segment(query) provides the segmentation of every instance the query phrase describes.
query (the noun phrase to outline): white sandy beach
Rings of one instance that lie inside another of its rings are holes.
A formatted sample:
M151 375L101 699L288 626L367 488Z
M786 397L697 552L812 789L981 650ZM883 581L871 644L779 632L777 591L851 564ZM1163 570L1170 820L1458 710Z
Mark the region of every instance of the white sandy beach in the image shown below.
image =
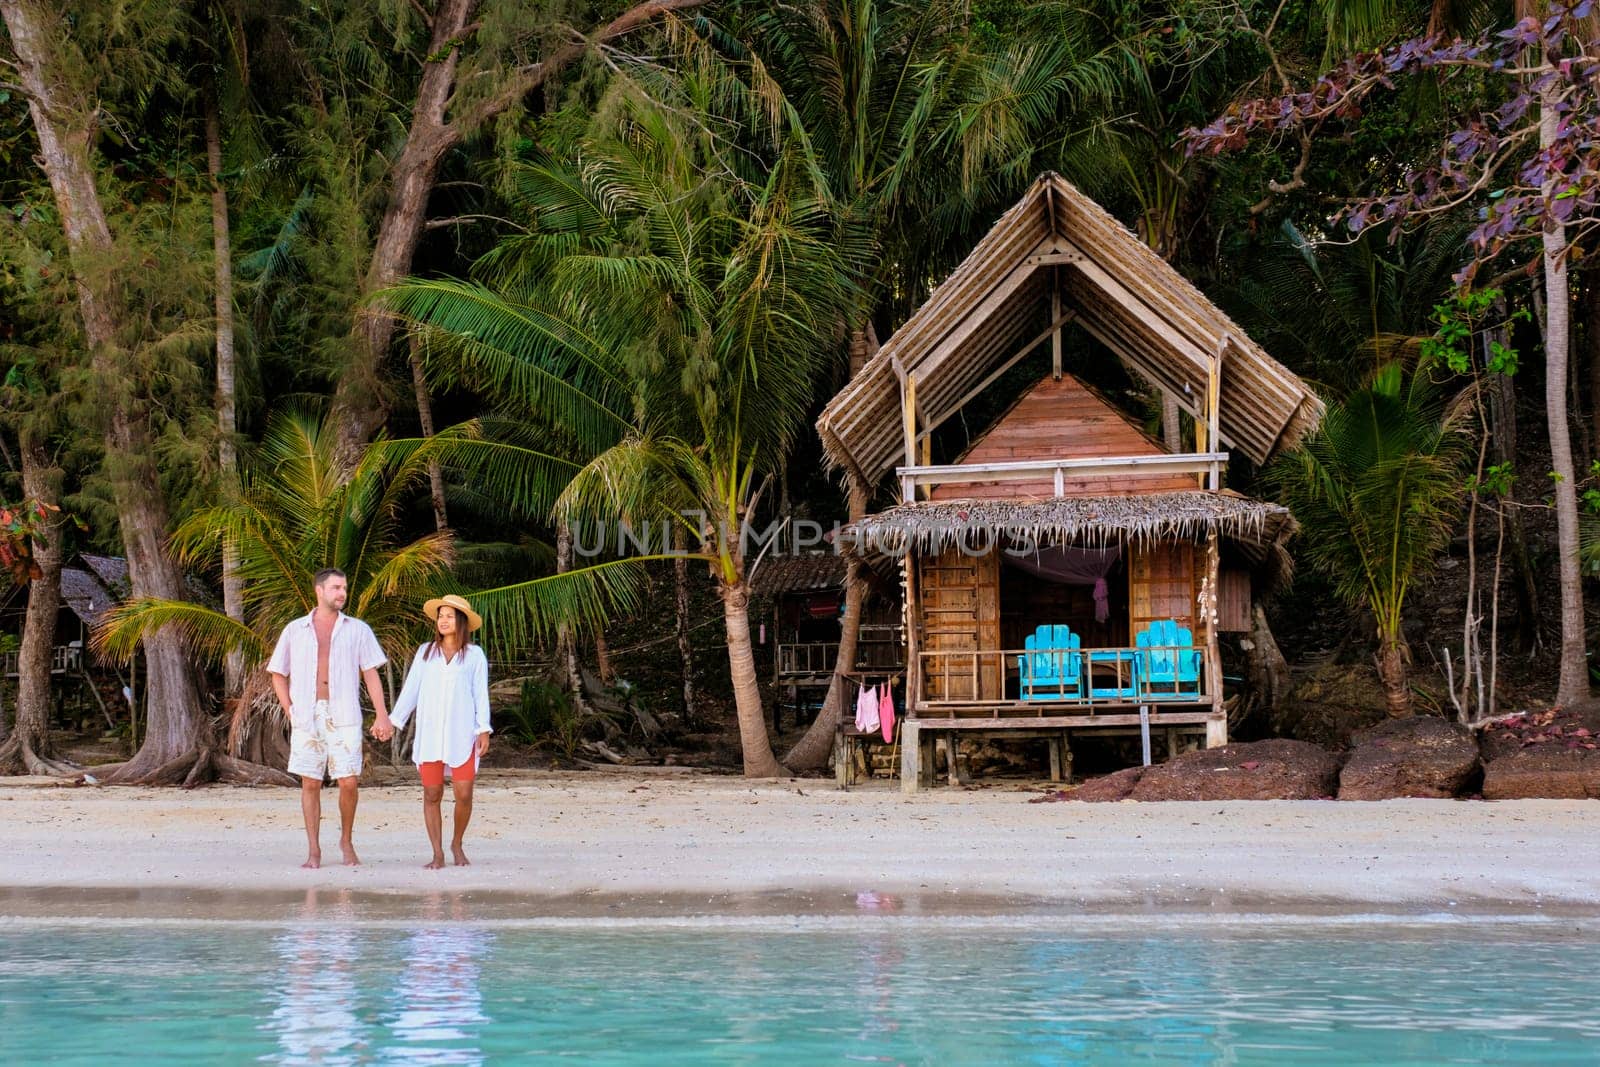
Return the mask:
M1254 802L1167 804L1031 804L1020 786L936 791L909 797L883 787L841 792L821 779L756 783L714 776L485 773L468 842L473 866L428 872L415 786L363 788L356 841L364 866L300 870L304 850L296 793L281 789L72 789L0 783L0 815L6 854L0 889L205 890L239 893L329 888L414 897L440 890L513 894L528 898L608 898L893 893L931 900L949 896L1019 899L1109 907L1433 909L1459 906L1511 912L1548 907L1600 908L1600 849L1593 845L1595 802ZM337 858L334 794L324 800L324 854Z

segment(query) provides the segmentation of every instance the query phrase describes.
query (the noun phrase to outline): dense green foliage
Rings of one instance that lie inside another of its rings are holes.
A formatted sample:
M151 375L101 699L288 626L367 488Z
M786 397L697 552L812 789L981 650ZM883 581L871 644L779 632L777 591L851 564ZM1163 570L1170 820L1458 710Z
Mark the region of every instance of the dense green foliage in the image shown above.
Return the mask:
M1506 95L1484 76L1414 80L1310 135L1294 132L1215 157L1187 154L1180 137L1245 100L1295 91L1351 53L1434 30L1479 34L1512 18L1500 5L1251 0L930 0L684 1L608 33L633 13L627 3L415 0L92 2L53 16L63 85L94 105L82 119L113 246L96 260L69 257L60 191L48 180L12 37L0 34L0 316L0 500L21 498L19 446L36 440L65 481L73 547L123 554L131 519L112 492L122 460L105 447L115 417L147 426L172 553L202 581L219 580L228 543L248 588L242 617L168 597L131 600L104 639L120 655L169 626L209 663L233 649L258 659L274 628L306 608L311 571L332 564L351 572L352 605L396 647L416 636L411 604L447 587L475 596L497 654L545 656L556 634L591 635L644 602L645 565L613 554L554 569L558 529L675 525L727 604L731 656L748 592L737 527L773 517L780 479L791 503L839 513L839 487L819 471L808 421L874 338L886 338L1040 171L1057 170L1094 196L1332 402L1322 434L1265 478L1236 464L1235 488L1282 491L1305 527L1304 558L1340 597L1375 614L1379 647L1405 657L1404 603L1458 530L1474 439L1451 420L1482 427L1497 503L1516 524L1544 507L1547 463L1540 412L1519 412L1515 393L1539 388L1543 362L1529 354L1511 382L1473 327L1452 341L1465 363L1416 357L1465 259L1475 203L1411 226L1342 234L1329 221L1351 199L1377 196L1435 156L1442 138ZM221 183L233 224L228 247L239 356L237 431L227 431L216 396L214 227L205 130L208 108L220 115ZM1570 259L1576 305L1571 418L1583 471L1600 458L1600 286L1581 244ZM1536 351L1545 309L1520 261L1497 280L1522 352ZM119 310L114 359L86 342L80 280L108 276ZM352 455L340 417L353 403L377 416ZM395 212L409 202L422 220L397 258ZM375 356L363 350L374 315L399 326ZM1103 348L1076 337L1079 364L1109 364ZM736 683L747 750L760 723ZM1119 379L1133 406L1151 401L1146 384ZM1474 409L1490 378L1506 406ZM406 169L428 144L443 146L429 167ZM445 18L460 18L462 33L435 40ZM41 0L4 0L9 15Z

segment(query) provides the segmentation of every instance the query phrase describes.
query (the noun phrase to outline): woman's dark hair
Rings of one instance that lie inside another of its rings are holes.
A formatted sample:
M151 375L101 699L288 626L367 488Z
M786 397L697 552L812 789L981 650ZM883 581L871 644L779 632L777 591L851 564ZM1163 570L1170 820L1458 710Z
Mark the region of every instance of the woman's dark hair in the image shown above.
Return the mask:
M456 632L460 638L460 649L463 650L472 643L469 630L469 619L463 611L450 605L442 606L453 612L456 620ZM435 632L426 652L424 658L429 659L442 652L437 619L435 619Z

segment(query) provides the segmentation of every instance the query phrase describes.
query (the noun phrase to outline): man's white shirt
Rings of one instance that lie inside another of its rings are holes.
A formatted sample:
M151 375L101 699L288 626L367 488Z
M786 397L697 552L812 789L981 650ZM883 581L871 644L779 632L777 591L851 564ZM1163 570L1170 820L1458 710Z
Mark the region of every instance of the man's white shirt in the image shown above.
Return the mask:
M362 672L382 666L388 661L371 628L365 623L341 612L335 620L330 640L328 688L329 709L337 726L361 726L363 718L359 699ZM297 725L308 722L317 698L317 643L313 613L289 623L282 632L267 667L268 672L288 677L291 699L291 716Z

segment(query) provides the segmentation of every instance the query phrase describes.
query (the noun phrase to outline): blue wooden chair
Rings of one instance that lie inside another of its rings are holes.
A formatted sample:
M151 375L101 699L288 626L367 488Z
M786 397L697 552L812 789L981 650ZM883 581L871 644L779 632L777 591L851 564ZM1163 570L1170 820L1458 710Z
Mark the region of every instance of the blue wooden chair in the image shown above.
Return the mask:
M1136 635L1137 661L1137 680L1141 701L1187 701L1201 699L1200 677L1203 653L1193 645L1192 632L1170 619L1154 621Z
M1020 695L1022 700L1057 700L1069 698L1083 699L1083 673L1080 653L1081 639L1066 626L1045 624L1037 627L1036 631L1025 638L1025 653L1018 656Z

